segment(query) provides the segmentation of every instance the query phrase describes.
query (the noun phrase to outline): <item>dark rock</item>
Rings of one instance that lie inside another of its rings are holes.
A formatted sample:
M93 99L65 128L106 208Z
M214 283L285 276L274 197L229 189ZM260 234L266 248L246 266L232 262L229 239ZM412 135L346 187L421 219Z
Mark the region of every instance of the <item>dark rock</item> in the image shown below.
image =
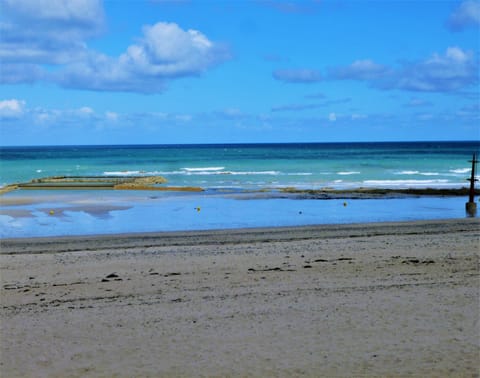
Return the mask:
M273 267L275 268L270 268L260 269L258 270L253 268L249 268L248 271L255 272L261 272L278 271L286 271L280 267Z
M164 277L175 276L181 275L181 273L177 272L170 272L172 273L168 273L164 275Z

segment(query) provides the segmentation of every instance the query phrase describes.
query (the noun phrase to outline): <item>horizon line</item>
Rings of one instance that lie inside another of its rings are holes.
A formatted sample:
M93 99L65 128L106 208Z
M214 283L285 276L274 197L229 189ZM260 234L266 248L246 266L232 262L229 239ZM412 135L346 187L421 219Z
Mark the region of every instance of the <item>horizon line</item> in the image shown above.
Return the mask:
M480 138L476 140L408 140L364 141L325 141L281 142L224 142L202 143L126 143L104 144L65 144L51 145L47 144L29 145L0 145L0 148L15 148L38 147L103 147L107 146L112 147L116 147L155 146L211 146L234 145L290 145L313 144L385 144L418 143L480 143Z

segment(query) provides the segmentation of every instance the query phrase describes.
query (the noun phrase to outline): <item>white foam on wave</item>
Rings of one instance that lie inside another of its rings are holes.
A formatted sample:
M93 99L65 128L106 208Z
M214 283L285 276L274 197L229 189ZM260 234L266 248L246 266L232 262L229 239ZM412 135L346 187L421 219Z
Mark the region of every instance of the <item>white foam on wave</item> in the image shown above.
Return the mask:
M353 175L360 174L360 172L358 171L341 171L336 173L339 175Z
M397 172L394 174L399 175L413 175L430 176L437 176L441 174L437 172L422 172L415 170L405 170L403 171Z
M396 174L401 175L406 175L419 174L419 171L413 170L404 170L406 171L401 171L396 173Z
M199 176L206 175L204 176L213 175L235 175L239 176L248 175L266 175L275 176L279 175L294 176L311 176L312 172L299 172L283 173L279 171L272 170L260 171L233 171L225 170L225 167L204 167L202 168L181 168L181 170L165 171L145 171L135 170L113 171L107 171L103 172L103 175L110 176L135 176L170 175L176 175Z
M231 171L225 170L225 167L206 167L202 168L182 168L182 170L177 172L178 171L171 172L171 174L198 175L277 175L282 174L278 171Z
M471 168L461 168L459 169L455 169L449 170L449 172L457 174L462 174L469 173L471 170Z
M186 167L188 168L182 168L183 171L192 172L205 172L218 171L222 171L226 168L224 167L204 167L190 168Z
M127 171L105 171L103 174L107 176L128 176L135 175L146 174L146 172L142 172L137 170L135 171L131 171L125 170Z
M240 171L238 172L233 171L229 172L226 172L233 175L279 175L280 173L281 172L275 171L248 171L244 172Z

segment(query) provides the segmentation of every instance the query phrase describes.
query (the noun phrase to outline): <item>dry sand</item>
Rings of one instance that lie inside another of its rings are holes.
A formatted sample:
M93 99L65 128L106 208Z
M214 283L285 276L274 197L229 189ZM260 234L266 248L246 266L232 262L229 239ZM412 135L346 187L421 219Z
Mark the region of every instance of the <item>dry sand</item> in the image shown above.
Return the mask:
M478 218L440 221L157 234L14 240L3 240L1 251L1 377L60 377L225 376L392 376L471 377L479 374L479 256L480 224Z

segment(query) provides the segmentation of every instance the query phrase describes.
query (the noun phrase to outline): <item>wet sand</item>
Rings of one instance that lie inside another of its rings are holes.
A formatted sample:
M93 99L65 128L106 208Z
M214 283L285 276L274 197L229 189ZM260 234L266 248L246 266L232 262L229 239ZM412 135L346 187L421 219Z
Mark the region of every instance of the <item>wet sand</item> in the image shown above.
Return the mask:
M0 257L1 299L0 371L2 377L33 376L37 377L226 376L401 376L462 377L479 376L479 277L480 219L454 219L454 220L216 231L2 240Z

